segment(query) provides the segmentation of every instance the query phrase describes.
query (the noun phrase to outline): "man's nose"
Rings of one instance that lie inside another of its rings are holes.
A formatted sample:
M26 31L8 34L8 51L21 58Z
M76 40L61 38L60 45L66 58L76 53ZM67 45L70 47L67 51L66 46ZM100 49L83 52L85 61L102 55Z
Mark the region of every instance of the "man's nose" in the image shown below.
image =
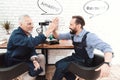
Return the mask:
M69 29L71 29L71 26L69 26Z
M34 26L35 25L31 24L31 27L34 28Z
M71 28L69 25L69 30Z

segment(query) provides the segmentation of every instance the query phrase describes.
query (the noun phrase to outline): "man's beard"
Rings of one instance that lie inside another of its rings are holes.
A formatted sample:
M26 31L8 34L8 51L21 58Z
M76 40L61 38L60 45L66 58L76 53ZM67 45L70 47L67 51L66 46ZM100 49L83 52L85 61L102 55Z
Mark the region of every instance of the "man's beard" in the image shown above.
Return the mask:
M71 29L70 34L76 34L77 31Z
M32 33L32 30L29 30L28 33Z

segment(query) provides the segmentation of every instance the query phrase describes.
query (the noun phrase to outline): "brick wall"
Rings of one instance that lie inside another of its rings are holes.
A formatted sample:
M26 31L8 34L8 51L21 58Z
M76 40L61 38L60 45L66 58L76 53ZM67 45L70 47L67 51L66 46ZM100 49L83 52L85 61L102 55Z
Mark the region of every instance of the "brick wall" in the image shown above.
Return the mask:
M1 24L5 21L10 21L12 25L12 27L10 31L11 32L16 28L19 26L18 23L18 19L20 15L27 14L31 16L34 22L34 26L35 26L33 33L33 36L37 35L36 31L34 30L38 27L39 27L38 23L41 21L43 21L47 19L53 18L53 15L41 15L42 12L38 6L37 3L38 0L0 0L0 24ZM71 54L71 50L63 50L65 51L59 50L50 50L50 53L53 53L51 54L49 54L49 63L54 63L58 60L70 54ZM3 29L1 25L0 26L0 40L4 39L5 37L6 39L6 31ZM62 21L61 19L62 23L61 21L62 26L59 29L59 31L63 31L63 32L68 29L66 28L68 27L64 27L65 24L63 19L61 16ZM40 51L38 50L37 50L38 52Z

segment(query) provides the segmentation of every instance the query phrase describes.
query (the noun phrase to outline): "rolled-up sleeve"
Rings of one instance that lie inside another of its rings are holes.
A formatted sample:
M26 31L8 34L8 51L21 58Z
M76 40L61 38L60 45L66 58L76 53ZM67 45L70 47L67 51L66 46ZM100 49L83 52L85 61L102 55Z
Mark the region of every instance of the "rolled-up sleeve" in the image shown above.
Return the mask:
M71 37L70 33L62 33L58 35L58 39L61 40L67 40L71 39Z
M111 46L107 43L103 41L93 33L89 33L87 37L87 45L90 47L94 49L97 49L103 52L104 53L109 52L113 53Z

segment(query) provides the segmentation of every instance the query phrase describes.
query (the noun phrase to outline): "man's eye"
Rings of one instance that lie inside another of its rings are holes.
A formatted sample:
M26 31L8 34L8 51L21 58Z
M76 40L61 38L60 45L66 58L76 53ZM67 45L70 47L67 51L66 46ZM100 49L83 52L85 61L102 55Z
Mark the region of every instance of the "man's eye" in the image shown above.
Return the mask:
M32 25L32 23L28 23L27 25Z

